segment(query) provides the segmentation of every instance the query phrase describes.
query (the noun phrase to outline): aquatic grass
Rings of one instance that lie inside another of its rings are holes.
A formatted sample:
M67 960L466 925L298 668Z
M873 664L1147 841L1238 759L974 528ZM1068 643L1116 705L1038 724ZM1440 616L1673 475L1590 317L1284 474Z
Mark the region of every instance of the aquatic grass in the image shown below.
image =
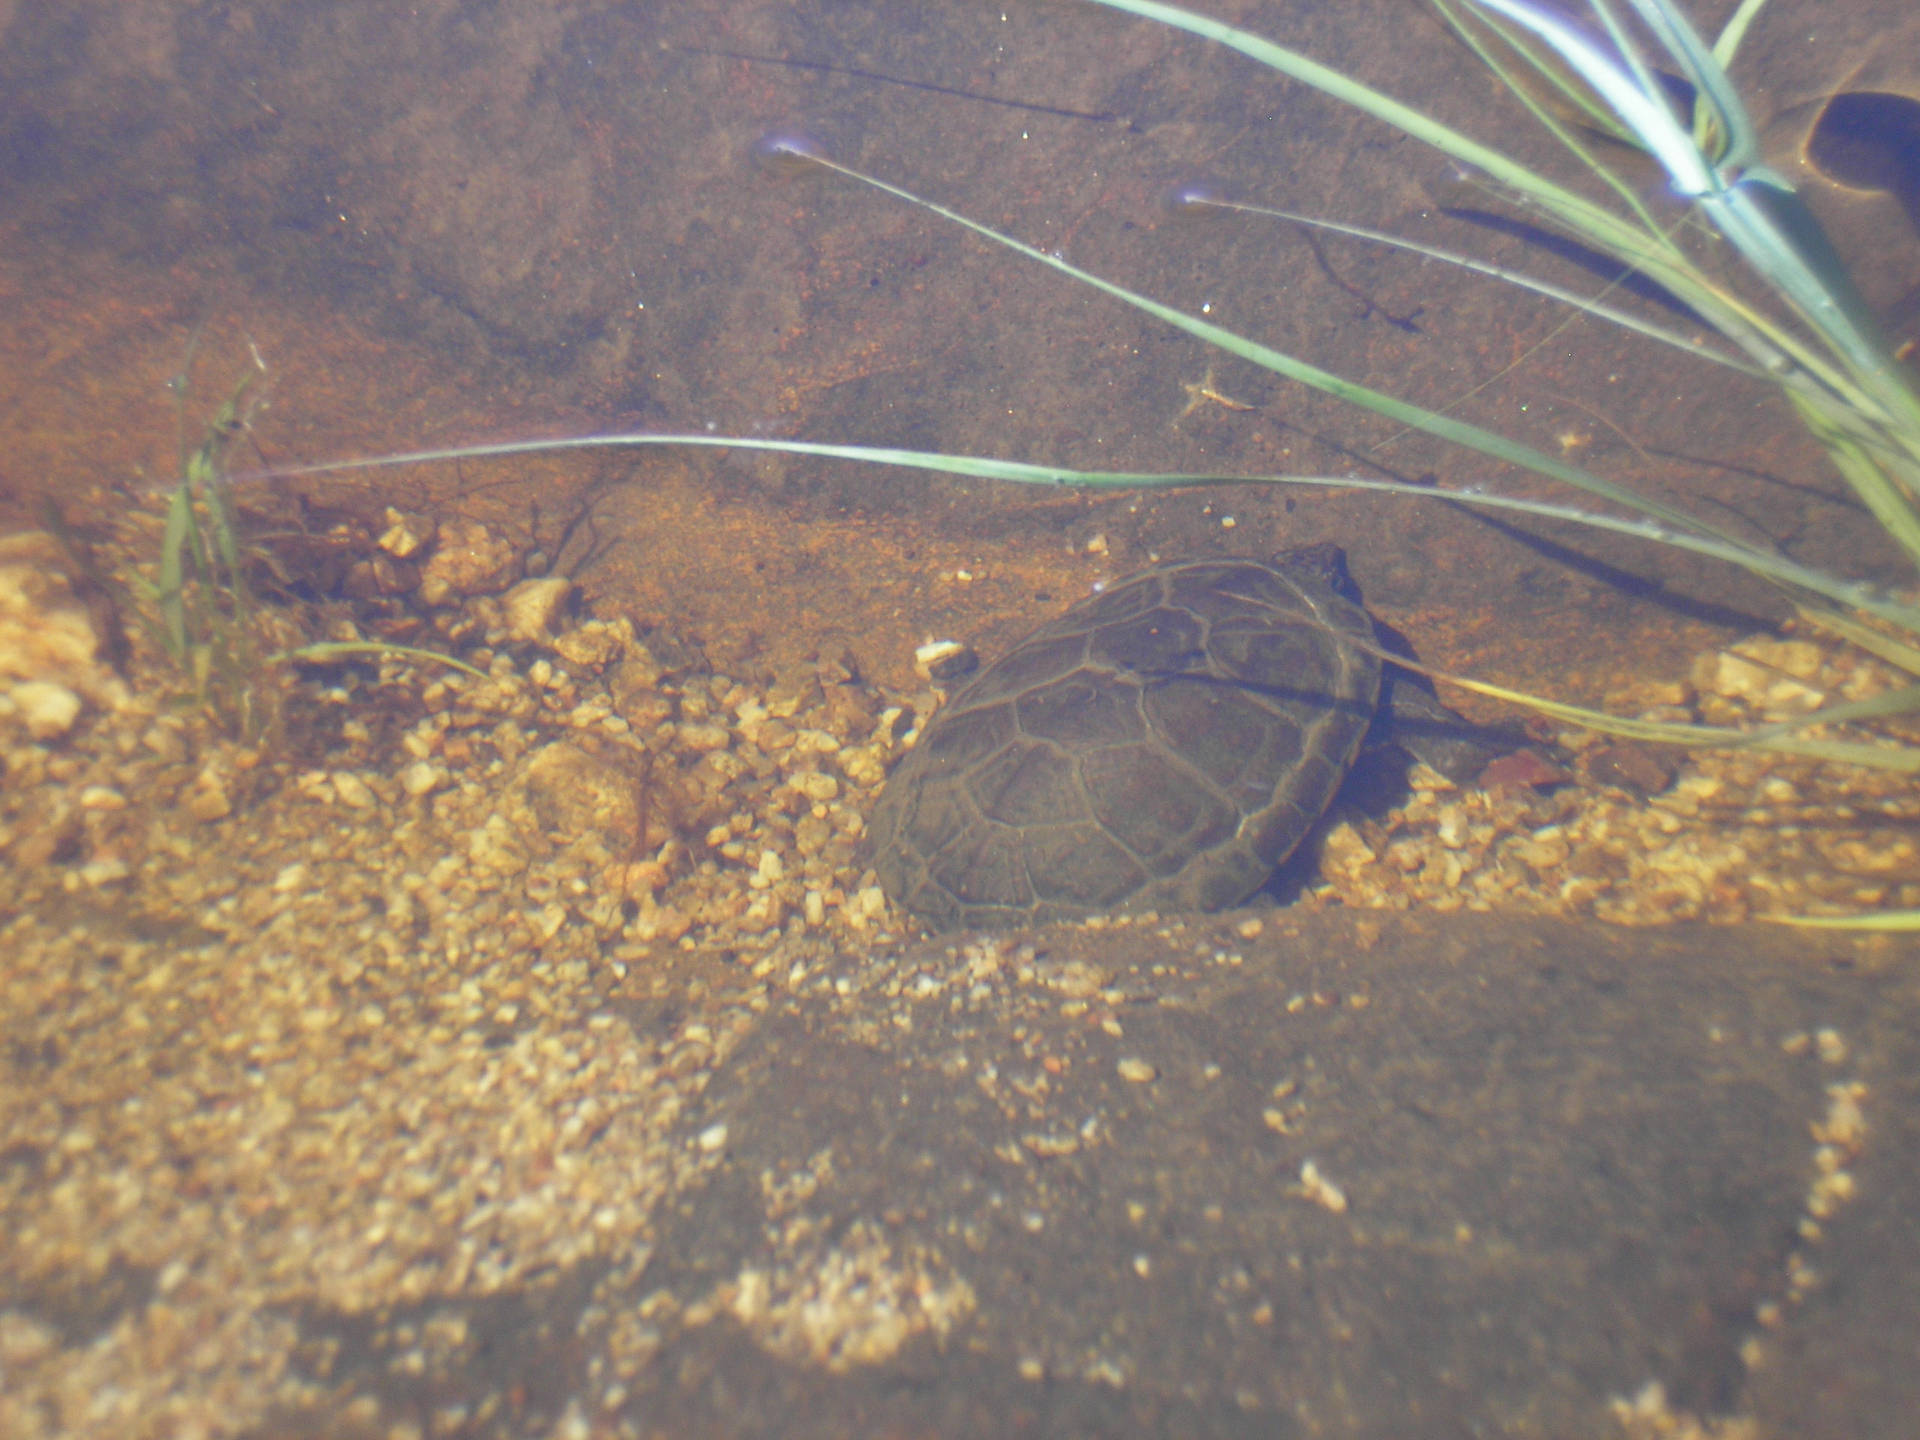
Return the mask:
M1265 484L1377 492L1583 525L1747 567L1781 584L1808 589L1823 587L1861 610L1886 609L1887 601L1870 587L1842 581L1778 555L1714 537L1672 532L1646 519L1608 515L1526 497L1343 476L1248 476L1243 474L1092 471L957 454L870 446L694 434L627 432L437 448L283 468L271 473L284 478L577 450L667 447L760 451L919 470L1004 483L1106 490L1190 488L1231 484ZM1826 707L1805 717L1747 730L1625 718L1424 667L1394 655L1392 660L1464 688L1591 729L1651 742L1724 749L1763 749L1868 768L1920 775L1920 747L1889 747L1800 736L1796 732L1814 725L1860 721L1920 709L1920 686L1906 686L1871 700ZM1920 654L1889 642L1882 633L1834 612L1823 612L1840 633L1898 665L1904 653L1920 670Z
M168 496L152 577L135 575L131 584L149 633L184 684L183 698L246 743L262 736L277 720L277 708L257 684L260 665L255 603L247 577L232 501L222 477L224 453L249 422L253 388L265 371L256 361L206 423L197 445L186 442L184 412L196 335L189 347L187 365L172 384L182 417L182 452L177 479Z
M1559 143L1607 203L1548 176L1408 105L1266 37L1159 0L1092 0L1095 4L1211 39L1426 142L1509 202L1529 222L1560 233L1668 293L1724 341L1712 350L1606 303L1463 256L1334 222L1276 213L1417 251L1546 294L1590 315L1772 381L1909 564L1920 570L1920 400L1811 213L1785 180L1759 163L1754 130L1726 69L1764 0L1745 0L1713 45L1705 44L1671 0L1587 0L1588 30L1525 0L1430 0L1437 12ZM860 182L1149 315L1223 352L1408 426L1567 486L1624 514L1457 488L1415 486L1359 478L1082 471L992 458L870 447L697 435L618 434L445 449L301 468L293 474L604 446L677 445L731 447L868 462L1015 483L1140 489L1227 483L1279 483L1370 490L1578 523L1724 561L1782 587L1809 622L1920 678L1920 608L1913 599L1803 565L1693 514L1487 429L1360 384L1093 273L791 139L774 143L775 154ZM1867 705L1827 706L1795 721L1732 733L1723 727L1680 727L1657 738L1805 756L1915 773L1920 747L1844 743L1807 730L1920 709L1920 685L1905 685ZM1579 132L1597 132L1640 147L1664 168L1680 210L1664 217ZM1479 682L1457 682L1574 723L1630 734L1646 724ZM1740 286L1720 274L1730 257L1743 266ZM1683 87L1693 98L1683 115L1671 96Z
M1862 387L1821 390L1808 377L1832 370L1795 360L1808 346L1691 260L1635 199L1624 218L1400 103L1257 35L1155 0L1092 0L1215 39L1411 132L1564 222L1583 242L1610 252L1628 269L1656 280L1696 312L1723 320L1722 332L1752 357L1714 354L1718 362L1776 378L1835 451L1837 464L1887 531L1920 563L1920 512L1905 457L1920 463L1920 404L1886 349L1863 350L1865 330L1850 319L1840 349L1877 358L1868 377L1889 403L1875 408ZM1691 514L1491 430L1404 401L1117 284L898 186L792 141L779 141L778 154L859 181L1142 311L1227 353L1418 430L1529 470L1646 518L1642 525L1566 506L1535 511L1544 516L1615 530L1720 558L1844 610L1865 609L1903 633L1920 638L1920 605L1785 558ZM1459 503L1522 510L1532 506L1508 497L1364 482L1351 477L1208 476L1078 471L980 457L865 447L715 437L634 434L467 447L281 471L285 474L313 474L362 466L615 445L668 444L732 446L884 463L1022 483L1149 487L1256 481L1388 489L1407 494L1442 494ZM1703 154L1686 163L1677 122L1651 119L1655 96L1629 108L1632 118L1654 132L1655 153L1672 160L1688 184L1700 185L1716 174ZM1396 242L1568 301L1601 318L1632 324L1629 314L1467 257ZM1817 311L1835 317L1853 316L1861 308L1842 272L1831 278L1842 299ZM1689 339L1642 321L1633 328L1692 351ZM1504 13L1530 11L1516 0L1465 0ZM1714 127L1742 137L1751 134L1742 117L1729 117ZM1632 0L1639 7L1670 12L1669 0ZM1747 152L1745 141L1727 149L1728 163ZM1451 0L1434 0L1443 13L1456 13ZM1606 93L1617 98L1625 93L1611 81ZM1587 163L1600 164L1570 139ZM1784 254L1784 241L1765 253Z
M1848 478L1857 490L1894 492L1890 505L1877 493L1860 496L1915 565L1920 567L1920 397L1876 329L1837 255L1804 202L1783 178L1758 163L1755 131L1724 68L1764 0L1746 0L1714 48L1706 47L1671 0L1628 0L1666 59L1695 92L1695 120L1690 126L1674 114L1652 60L1632 38L1609 0L1587 0L1609 42L1596 40L1527 0L1430 0L1434 7L1476 50L1576 161L1622 202L1613 210L1391 97L1258 35L1158 0L1090 0L1213 40L1402 130L1438 150L1513 201L1530 218L1537 218L1666 290L1842 435L1853 437L1882 473ZM1685 224L1660 224L1632 187L1535 98L1531 75L1567 94L1567 75L1547 65L1537 47L1512 43L1516 28L1546 47L1583 83L1583 111L1611 117L1613 132L1636 142L1667 170L1673 189L1785 305L1799 328L1731 288L1681 242Z
M269 739L279 730L283 694L279 680L285 666L391 655L449 666L484 680L484 673L452 657L416 647L361 641L314 642L281 649L266 649L262 612L249 579L250 550L234 506L226 455L249 426L265 367L256 351L233 390L206 421L197 444L187 442L185 413L196 333L182 371L170 384L181 412L181 455L177 479L169 492L151 576L135 573L130 583L147 630L181 682L180 700L211 718L217 727L246 745Z
M1895 624L1920 628L1920 609L1873 586L1835 576L1735 538L1669 527L1658 520L1606 514L1545 500L1481 490L1370 479L1356 476L1250 475L1239 472L1182 472L1089 470L942 451L694 433L608 432L588 435L449 446L288 466L237 476L238 481L308 477L412 466L588 450L668 447L755 451L868 464L1014 484L1106 490L1177 489L1227 485L1268 485L1375 492L1577 524L1735 564L1783 584L1830 596L1836 604L1878 615Z

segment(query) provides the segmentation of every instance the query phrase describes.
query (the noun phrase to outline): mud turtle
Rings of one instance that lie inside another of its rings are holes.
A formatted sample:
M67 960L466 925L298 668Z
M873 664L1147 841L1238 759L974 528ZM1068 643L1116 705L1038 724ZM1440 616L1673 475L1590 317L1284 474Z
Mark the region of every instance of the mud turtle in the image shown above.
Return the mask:
M1124 579L1037 629L953 696L890 775L871 822L872 863L886 892L935 928L1041 923L1113 910L1205 911L1231 906L1253 894L1309 832L1340 785L1381 707L1383 676L1373 621L1358 604L1337 549L1319 545L1265 563L1235 558L1163 563ZM1393 739L1453 774L1472 768L1492 752L1459 742L1459 721L1403 674L1391 701L1434 732L1455 731L1446 754L1410 734Z

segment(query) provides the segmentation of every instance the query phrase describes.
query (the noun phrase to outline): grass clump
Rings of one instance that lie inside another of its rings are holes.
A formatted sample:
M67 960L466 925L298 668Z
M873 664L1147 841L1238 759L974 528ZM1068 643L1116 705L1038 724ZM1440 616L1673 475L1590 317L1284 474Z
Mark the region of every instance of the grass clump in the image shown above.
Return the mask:
M258 399L254 388L265 372L257 357L190 446L183 437L177 479L168 495L158 552L148 574L136 574L131 582L146 631L173 670L179 701L208 716L218 729L244 744L254 744L279 727L282 689L274 675L264 666L259 607L253 593L226 474L225 457L245 429ZM184 375L173 383L184 417L186 386Z
M229 394L203 424L197 440L189 440L185 415L193 346L186 367L170 384L180 404L181 451L176 480L168 491L157 555L130 580L137 615L171 674L174 701L206 718L218 733L245 746L269 744L281 737L293 666L392 655L439 663L478 676L471 666L432 651L375 641L307 641L277 607L261 605L251 575L273 562L269 552L245 538L234 502L228 459L264 400L259 387L267 371L257 351Z

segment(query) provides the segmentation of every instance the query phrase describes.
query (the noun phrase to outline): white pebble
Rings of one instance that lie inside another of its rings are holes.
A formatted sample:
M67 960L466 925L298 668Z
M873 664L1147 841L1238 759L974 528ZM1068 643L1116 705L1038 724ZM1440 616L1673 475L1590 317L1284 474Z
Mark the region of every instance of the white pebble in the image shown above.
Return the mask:
M571 582L561 575L524 580L506 592L501 601L509 632L520 641L537 643L547 639L552 625L571 590Z
M13 686L9 694L33 739L49 739L63 735L72 728L82 707L81 697L67 687L48 681L28 681Z
M724 749L728 746L728 732L721 726L703 723L683 723L677 727L676 740L682 748L698 752L709 752Z
M798 792L815 801L829 801L839 797L839 782L831 775L816 771L806 771L793 777L792 786Z
M356 809L372 809L377 803L377 797L360 777L350 772L334 772L331 777L336 796L341 803Z
M1343 1191L1320 1172L1315 1162L1310 1159L1303 1162L1300 1172L1300 1193L1306 1198L1333 1213L1344 1213L1348 1207L1348 1200Z
M126 862L117 856L108 856L86 862L78 872L81 881L88 886L96 888L126 878L129 872Z
M429 794L448 780L447 771L423 760L405 768L400 777L400 782L405 792L410 796L417 798Z
M934 666L964 652L966 647L962 642L952 639L932 639L916 647L914 653L915 669L924 676L930 675Z

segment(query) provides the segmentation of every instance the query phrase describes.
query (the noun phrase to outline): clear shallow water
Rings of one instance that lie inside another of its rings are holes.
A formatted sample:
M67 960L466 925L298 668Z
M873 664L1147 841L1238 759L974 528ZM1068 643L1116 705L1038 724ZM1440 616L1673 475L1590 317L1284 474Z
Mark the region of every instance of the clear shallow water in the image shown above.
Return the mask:
M330 1004L301 988L356 955L379 907L340 879L310 968L268 941L151 922L159 896L14 916L24 1039L11 1051L7 1202L20 1222L5 1344L44 1433L130 1433L99 1395L135 1396L154 1434L196 1415L215 1433L406 1426L450 1432L781 1430L803 1404L847 1428L1394 1433L1411 1412L1608 1434L1608 1397L1659 1379L1685 1409L1766 1413L1779 1433L1868 1433L1906 1413L1896 1366L1875 1362L1899 1315L1870 1292L1912 1263L1885 1235L1910 1160L1900 986L1794 968L1856 953L1780 938L1323 928L1256 946L1215 925L1174 939L1061 937L1000 955L813 950L759 976L732 955L672 951L622 975L599 953L392 956ZM1161 201L1183 183L1423 234L1463 234L1433 213L1451 182L1436 161L1222 55L1082 7L410 7L344 4L269 12L114 5L6 15L5 433L11 520L48 489L86 515L130 504L112 485L171 473L177 427L166 385L204 321L194 403L208 409L258 345L274 390L254 435L270 463L570 428L678 427L958 449L1084 466L1459 472L1457 461L1199 349L857 182L756 167L754 140L798 124L836 155L1076 262L1428 403L1444 403L1642 484L1694 489L1815 559L1852 558L1864 529L1828 502L1772 405L1457 277L1262 221L1174 216ZM906 687L913 644L955 630L988 648L1146 555L1342 540L1371 602L1437 659L1596 695L1628 673L1673 673L1727 615L1624 598L1605 569L1437 509L1226 491L1147 499L1020 494L790 461L699 457L475 467L275 487L275 518L366 523L383 507L484 521L547 549L591 498L597 558L576 572L593 603L693 635L716 670L737 674L853 642L874 677ZM1740 1368L1760 1305L1786 1305L1828 1086L1866 1076L1875 1098L1862 1204L1816 1263L1854 1288L1807 1289L1767 1369ZM1411 70L1382 50L1376 79L1470 119L1487 89L1430 35ZM1406 20L1390 9L1287 14L1290 36L1345 64ZM141 1149L140 1088L186 1074L196 1090L164 1154ZM1599 550L1735 610L1761 598L1643 552ZM199 1011L227 973L276 1032L227 1051L247 1011ZM303 1040L300 1017L372 1007L375 1039ZM1825 1024L1852 1038L1846 1063L1780 1049ZM212 844L182 854L183 891L234 863ZM1333 1211L1299 1177L1312 1158L1352 1202ZM222 1226L245 1237L237 1281L215 1262ZM326 1210L326 1247L304 1225L337 1184L357 1205ZM1292 1001L1338 1030L1291 1034ZM1749 972L1709 954L1776 947ZM1541 260L1514 239L1473 235L1501 256ZM330 861L376 844L341 828ZM460 1259L475 1232L509 1257ZM1741 1058L1699 1047L1718 1028Z

